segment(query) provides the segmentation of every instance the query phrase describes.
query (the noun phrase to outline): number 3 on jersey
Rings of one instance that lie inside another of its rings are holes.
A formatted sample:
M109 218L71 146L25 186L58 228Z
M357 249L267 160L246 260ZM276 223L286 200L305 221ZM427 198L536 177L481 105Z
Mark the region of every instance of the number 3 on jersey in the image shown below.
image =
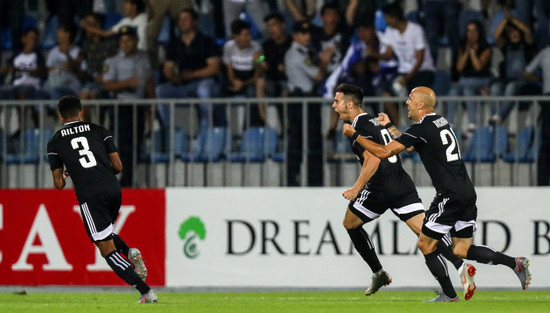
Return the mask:
M381 129L381 134L383 138L384 142L385 145L389 144L392 140L392 138L389 132L385 129ZM397 161L397 156L395 155L393 156L388 158L387 160L391 163L396 163Z
M443 145L448 147L446 150L446 156L447 162L455 161L459 159L460 159L460 152L458 148L456 137L453 132L452 132L448 129L443 129L440 133L440 137Z
M89 150L89 146L87 138L83 137L76 137L71 140L71 145L73 149L78 150L80 155L84 157L80 158L79 159L80 162L83 168L90 168L96 166L97 164L96 160L93 153Z

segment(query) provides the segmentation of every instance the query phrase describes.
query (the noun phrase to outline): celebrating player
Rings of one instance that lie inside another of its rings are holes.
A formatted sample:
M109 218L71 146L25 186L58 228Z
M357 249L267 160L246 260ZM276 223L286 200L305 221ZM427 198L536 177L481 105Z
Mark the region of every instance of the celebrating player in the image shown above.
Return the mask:
M501 253L490 247L472 244L472 238L476 228L477 211L476 202L477 196L464 164L456 137L447 120L434 112L436 97L432 89L425 87L418 87L412 90L407 101L409 118L416 122L402 134L390 123L386 114L380 114L379 119L380 125L399 136L387 145L382 145L362 136L350 125L344 125L344 134L359 144L366 150L381 159L388 159L411 147L417 151L429 175L436 190L436 196L427 212L419 239L418 246L424 255L429 269L439 282L443 292L429 302L452 302L458 299L436 249L440 240L449 232L452 238L453 250L458 257L490 264L502 264L511 268L518 277L524 290L530 283L529 260L524 257L511 257Z
M383 286L391 283L391 277L382 267L374 249L374 245L362 226L376 219L389 208L394 214L408 225L413 232L418 236L421 230L423 220L425 216L425 211L412 180L402 167L400 158L396 156L382 160L367 151L353 139L349 141L362 166L360 174L352 188L343 192L343 196L350 201L343 223L356 249L370 267L373 273L371 286L366 290L365 295L371 295ZM362 90L356 86L348 84L342 84L337 87L332 107L339 115L342 120L353 125L359 135L381 144L388 144L392 139L389 131L379 125L378 118L363 111L361 107L363 96ZM475 289L474 279L475 267L465 263L454 255L452 249L450 241L445 237L438 246L440 252L455 265L461 275L465 292L464 296L466 300L471 298ZM435 255L439 256L442 263L446 268L446 264L437 251Z
M157 302L157 295L144 281L148 274L139 250L128 246L117 234L113 233L113 225L118 215L121 203L121 188L115 174L121 172L123 166L113 139L106 129L101 126L81 121L83 113L80 100L72 96L66 96L60 99L58 106L59 115L64 127L57 131L48 142L47 151L54 182L56 189L63 189L66 183L65 178L70 174L72 178L86 232L114 272L128 284L135 287L141 294L139 303L152 303ZM121 257L122 253L126 258Z

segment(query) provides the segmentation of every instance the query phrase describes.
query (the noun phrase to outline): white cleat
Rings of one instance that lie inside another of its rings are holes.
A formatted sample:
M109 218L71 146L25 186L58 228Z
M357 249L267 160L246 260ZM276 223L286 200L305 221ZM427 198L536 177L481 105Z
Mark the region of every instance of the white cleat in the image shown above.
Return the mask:
M129 259L133 266L134 270L139 277L144 281L146 280L147 276L147 269L142 258L141 253L138 249L134 248L130 248L129 251Z
M476 269L472 264L464 263L462 271L460 277L461 275L461 281L463 285L464 291L464 299L467 300L471 299L473 297L475 289L476 289L476 285L474 281L474 276L476 273Z
M145 294L141 295L139 299L139 303L156 303L158 302L158 298L155 292L151 289Z
M367 290L366 290L364 295L369 296L373 294L378 291L381 287L386 286L387 286L392 282L392 278L391 277L387 272L382 270L381 272L375 273L372 276L372 280L371 284Z

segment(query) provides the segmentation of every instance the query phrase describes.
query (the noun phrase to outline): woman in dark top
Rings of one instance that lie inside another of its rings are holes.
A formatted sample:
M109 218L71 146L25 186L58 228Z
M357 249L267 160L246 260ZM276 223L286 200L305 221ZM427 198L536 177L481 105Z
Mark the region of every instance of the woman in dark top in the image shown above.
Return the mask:
M450 92L450 96L471 96L480 95L483 91L487 91L491 81L491 74L490 69L492 52L490 47L487 42L484 29L481 23L475 20L468 22L465 37L462 41L455 67L460 76L458 83L453 86ZM472 101L465 101L468 118L468 132L470 133L476 128L478 112L477 104ZM457 103L452 101L448 103L447 114L447 119L451 124L455 124L454 118L457 107Z

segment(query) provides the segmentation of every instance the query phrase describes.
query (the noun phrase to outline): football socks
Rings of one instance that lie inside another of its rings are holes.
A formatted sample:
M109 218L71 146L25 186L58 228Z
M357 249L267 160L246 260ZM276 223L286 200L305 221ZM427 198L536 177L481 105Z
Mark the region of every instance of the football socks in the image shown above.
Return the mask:
M347 229L347 231L355 248L369 266L374 274L383 268L375 252L374 245L371 240L369 236L363 228L359 227L354 229Z
M472 244L469 249L467 253L467 259L476 261L481 263L490 264L496 265L501 264L505 265L513 269L515 268L516 264L515 258L506 255L501 253L490 247L485 246L481 245L474 245Z
M112 236L115 246L118 252L129 258L128 253L129 255L129 248L130 248L121 238L118 234L113 233Z
M450 241L447 237L443 237L438 243L437 248L440 253L448 260L454 265L457 270L464 264L464 261L455 255L453 251L452 245Z
M108 264L116 274L128 284L136 288L142 295L146 293L151 289L134 271L130 263L124 258L117 251L113 251L104 257Z
M435 277L438 281L441 287L444 294L451 298L455 298L457 295L454 289L450 279L448 273L446 262L437 249L435 251L424 256L427 265L430 271Z

